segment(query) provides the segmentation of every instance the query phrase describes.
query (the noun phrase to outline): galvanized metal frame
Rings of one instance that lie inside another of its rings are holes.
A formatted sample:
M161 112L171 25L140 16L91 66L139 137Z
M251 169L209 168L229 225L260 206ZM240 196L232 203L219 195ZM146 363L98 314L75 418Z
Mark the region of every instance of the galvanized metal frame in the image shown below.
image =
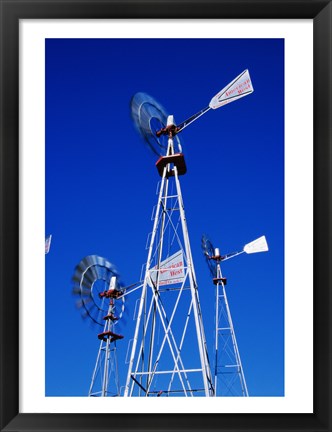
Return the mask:
M106 397L110 395L115 396L120 396L120 390L118 370L117 352L116 341L112 342L108 336L105 342L102 338L101 340L89 389L88 396L93 397L99 396ZM105 321L103 332L114 332L115 324L109 319ZM114 312L114 304L110 303L107 314L108 316ZM109 388L111 379L112 380L114 387ZM101 378L100 388L98 386L98 378ZM111 280L109 288L111 289Z
M215 292L216 297L215 304L216 302L215 325L215 356L214 381L215 395L218 396L222 395L218 385L218 379L221 374L218 369L220 365L219 361L221 357L220 348L220 342L224 342L221 350L225 351L230 350L232 353L231 359L233 357L236 363L226 366L235 368L233 381L229 384L229 388L224 392L223 396L229 395L230 396L249 396L246 382L236 338L235 331L228 301L225 285L222 279L223 278L220 265L220 261L217 264L217 280ZM229 327L221 327L221 308L224 308L226 312L226 322ZM240 385L242 394L238 394L232 391L232 386L235 380L238 380ZM228 333L225 339L223 335L226 330ZM230 338L231 343L228 342Z
M144 279L134 337L130 357L124 394L127 398L135 395L134 391L137 390L136 396L149 396L152 382L156 375L165 374L170 374L170 379L167 386L167 393L170 394L174 376L177 375L181 384L181 389L177 389L176 393L182 391L185 396L194 396L199 390L191 386L188 374L200 373L202 377L202 387L206 397L212 396L214 392L200 307L196 279L190 246L189 235L186 221L181 189L176 163L171 167L168 163L164 168L159 193L145 271ZM165 248L164 237L167 227L171 230L173 238L177 239L186 261L185 276L180 288L172 311L167 314L160 297L158 269L162 260L162 254ZM185 368L181 353L183 344L192 312L194 317L200 363L198 368ZM178 313L186 313L178 310L179 302L188 281L191 295L186 321L178 343L172 329L173 317ZM165 333L157 355L153 361L155 345L155 326L158 317ZM160 369L160 361L165 345L169 348L174 363L173 368ZM151 281L152 258L158 255L156 285ZM166 156L174 155L173 138L169 136ZM179 213L180 226L171 219L175 212L175 204ZM176 195L169 191L169 182L174 178L176 189ZM146 348L149 352L147 370L142 360ZM147 330L151 324L150 340L146 340ZM168 208L170 198L174 198L176 202ZM142 376L146 376L146 386L142 385ZM151 290L151 297L149 305L147 305L148 295ZM177 232L182 229L182 236ZM169 174L172 168L172 176ZM148 307L148 313L144 314Z

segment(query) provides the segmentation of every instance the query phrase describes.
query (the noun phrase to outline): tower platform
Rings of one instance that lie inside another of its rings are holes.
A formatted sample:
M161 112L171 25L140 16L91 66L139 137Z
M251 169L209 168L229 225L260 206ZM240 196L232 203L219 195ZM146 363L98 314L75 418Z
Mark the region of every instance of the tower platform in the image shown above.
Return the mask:
M156 163L156 166L159 174L162 178L164 169L168 164L172 164L177 167L178 175L184 175L187 171L186 164L184 159L184 155L182 153L178 153L172 155L160 157ZM167 177L175 176L174 175L174 171L171 167L168 173L167 172Z

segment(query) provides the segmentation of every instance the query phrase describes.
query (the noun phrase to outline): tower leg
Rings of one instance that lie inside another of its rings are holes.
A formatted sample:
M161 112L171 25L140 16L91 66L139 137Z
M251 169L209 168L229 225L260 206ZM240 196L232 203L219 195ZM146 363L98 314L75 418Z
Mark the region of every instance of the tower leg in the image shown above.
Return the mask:
M224 283L222 281L222 275L219 263L217 269L217 278L219 282L216 285L216 320L215 343L215 369L214 384L216 396L248 396L248 391L245 378L231 315Z
M97 396L101 397L114 396L120 396L119 382L116 349L116 340L124 337L114 332L115 328L114 322L116 322L116 318L114 314L115 309L114 300L111 296L109 303L108 314L104 317L105 323L103 330L104 331L97 336L101 340L89 390L89 396ZM109 291L114 291L116 281L114 277L110 280Z
M120 396L117 359L116 348L116 341L111 341L111 336L108 336L101 340L91 382L88 395L92 397ZM113 333L113 328L110 322L106 322L104 328L103 334Z

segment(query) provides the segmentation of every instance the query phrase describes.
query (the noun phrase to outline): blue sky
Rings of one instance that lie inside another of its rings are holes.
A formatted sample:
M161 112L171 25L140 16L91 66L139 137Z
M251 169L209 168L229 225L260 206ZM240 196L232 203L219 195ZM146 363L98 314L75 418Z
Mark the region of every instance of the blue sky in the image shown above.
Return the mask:
M213 329L214 289L200 247L201 234L207 233L222 253L232 252L258 237L265 234L270 248L268 253L240 256L224 263L221 269L228 280L227 291L243 366L250 396L283 396L284 392L284 42L280 39L48 39L46 43L46 234L53 234L51 250L46 257L46 396L87 396L99 345L97 334L99 330L82 320L73 296L71 279L75 267L83 257L93 254L103 256L116 265L124 281L128 285L139 280L142 266L148 256L145 247L147 236L152 228L151 213L157 199L155 192L159 176L155 167L156 157L145 145L132 124L129 107L131 97L138 91L144 91L157 99L179 123L206 106L216 93L245 69L249 69L255 93L205 115L182 132L180 137L187 164L187 175L180 177L209 351L213 350ZM128 343L134 330L132 317L135 302L134 298L128 302L126 323L119 323L124 339L118 343L121 386L125 384L127 366L123 365Z

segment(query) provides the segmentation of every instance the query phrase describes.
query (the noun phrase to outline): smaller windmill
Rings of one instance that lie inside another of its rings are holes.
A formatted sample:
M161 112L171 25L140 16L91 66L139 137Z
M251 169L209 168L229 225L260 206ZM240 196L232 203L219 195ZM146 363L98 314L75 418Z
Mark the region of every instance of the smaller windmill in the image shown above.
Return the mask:
M245 245L242 250L223 255L220 254L219 248L215 248L206 235L203 235L201 242L203 252L215 287L216 304L215 317L215 351L214 380L215 396L249 396L239 351L225 287L228 280L222 274L220 263L243 253L249 254L268 251L268 247L265 236L263 236Z
M100 327L102 331L98 335L100 344L95 366L88 395L97 397L116 396L120 396L120 390L116 350L116 342L124 338L116 329L118 322L122 318L125 308L125 289L120 280L120 277L114 266L106 259L96 255L92 255L84 258L77 266L72 280L74 285L73 290L73 294L80 296L77 304L80 309L84 318L89 318L95 325Z

